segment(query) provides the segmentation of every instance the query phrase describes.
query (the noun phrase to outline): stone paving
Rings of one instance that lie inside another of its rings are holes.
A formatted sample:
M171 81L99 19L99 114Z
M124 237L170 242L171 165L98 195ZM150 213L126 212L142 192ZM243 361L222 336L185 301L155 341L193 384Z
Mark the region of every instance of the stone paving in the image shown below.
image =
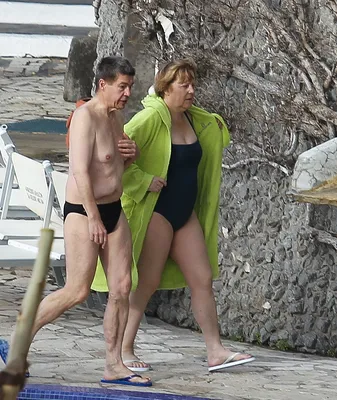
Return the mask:
M208 374L205 358L205 348L201 334L185 329L174 327L156 319L148 319L147 324L142 325L137 338L137 353L154 367L149 374L154 382L154 387L145 390L228 400L288 400L335 399L337 388L337 363L335 359L299 354L287 353L224 340L224 344L241 351L247 351L257 356L257 360L249 365L233 368L225 372ZM104 366L104 343L102 323L102 311L90 311L82 307L77 307L40 331L32 345L29 357L31 376L29 383L53 384L98 387ZM21 303L30 274L30 269L0 270L0 337L8 339L13 329L17 312ZM50 282L46 288L46 293L56 289ZM132 388L116 386L116 389L132 390Z
M0 105L1 103L0 115L1 119L5 117L7 123L17 121L22 121L32 119L41 118L66 119L75 106L71 103L68 103L63 100L63 82L66 65L65 60L49 59L51 60L28 58L12 59L0 58Z
M154 387L145 390L228 400L305 400L318 399L322 400L335 399L337 390L337 359L309 355L289 353L223 340L225 345L237 350L250 352L257 357L256 362L219 373L208 374L204 343L200 333L171 326L156 319L149 319L147 324L142 324L137 340L137 353L146 361L152 364L154 370L149 373L154 383ZM36 383L99 387L98 383L103 373L104 361L104 346L101 311L90 311L82 307L77 307L43 329L37 336L31 347L29 358L32 376L28 382ZM65 119L75 105L63 101L62 89L65 60L41 60L35 63L34 59L30 62L36 64L32 70L27 70L27 59L0 59L0 123L36 118L49 117ZM30 269L0 269L0 337L8 339L13 329L18 309L21 303L30 274ZM39 135L41 144L35 143L35 147L44 144L50 136ZM46 293L57 288L51 283L47 284ZM56 139L49 146L56 146L58 140L63 143L64 138ZM115 389L132 390L131 387L117 387ZM28 134L27 146L31 138ZM21 145L25 150L25 140Z

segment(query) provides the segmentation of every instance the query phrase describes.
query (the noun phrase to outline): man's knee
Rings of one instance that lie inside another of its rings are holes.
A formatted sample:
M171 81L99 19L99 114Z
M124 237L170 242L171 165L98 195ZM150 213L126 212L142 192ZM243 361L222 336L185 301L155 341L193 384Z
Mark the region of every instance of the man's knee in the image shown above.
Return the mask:
M85 288L81 287L82 288L79 288L72 286L66 284L64 288L68 294L69 299L72 306L82 303L86 300L88 296L90 291L90 287Z
M109 283L109 300L120 300L128 298L131 290L131 277L129 273L117 280Z

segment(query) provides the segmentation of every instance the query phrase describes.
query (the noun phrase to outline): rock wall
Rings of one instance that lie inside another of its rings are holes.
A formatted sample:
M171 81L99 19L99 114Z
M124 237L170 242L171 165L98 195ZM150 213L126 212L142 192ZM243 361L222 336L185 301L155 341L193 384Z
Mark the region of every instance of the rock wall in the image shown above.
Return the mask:
M128 5L122 0L101 0L99 3L99 7L96 12L98 16L97 23L100 28L98 37L97 48L97 58L93 68L95 72L97 63L104 57L123 54L123 41L126 28L127 19Z
M173 2L176 32L170 40L176 56L194 55L198 62L200 78L198 82L198 103L209 110L220 112L227 120L232 132L233 142L230 148L224 152L224 165L220 201L219 250L220 277L214 284L221 334L234 339L274 346L282 350L290 349L336 355L337 337L336 301L337 295L337 253L333 247L320 241L314 229L337 232L335 224L336 210L327 206L314 206L296 203L289 194L292 169L299 154L326 139L310 122L305 130L306 118L298 109L291 95L286 101L271 92L273 88L288 88L302 95L302 88L310 89L315 80L312 74L307 81L303 78L303 66L293 56L287 59L282 53L296 46L282 43L277 55L272 55L266 24L258 17L264 3L272 6L271 12L298 12L290 7L292 1L248 1L237 15L231 19L227 14L238 2L218 1L202 4L203 17L197 16L193 1ZM331 67L337 58L336 36L337 30L330 7L335 7L331 1L311 0L303 2L306 19L310 24L311 44L316 40L315 48L320 50L324 62ZM171 323L198 329L191 311L189 289L156 292L148 306L148 313ZM264 81L271 83L266 90L252 86L235 68L224 68L223 73L214 73L214 64L204 55L208 47L206 35L214 36L214 47L212 52L220 67L230 60L254 74L257 85ZM143 85L137 94L134 110L148 85L148 76L141 78L147 58L158 54L143 53L142 67L137 73ZM330 107L337 95L334 86L327 94ZM296 121L300 122L294 139L288 127ZM124 41L124 53L135 51L131 44ZM110 48L101 42L98 46L98 55ZM221 22L215 22L215 15L223 11ZM319 61L309 54L309 61L315 66ZM188 24L198 21L198 29L194 30ZM117 28L122 22L118 19Z
M310 234L307 227L308 215L308 206L290 202L286 195L289 182L278 172L271 169L253 167L244 171L225 173L221 192L219 246L220 278L214 285L221 333L225 336L237 340L275 346L280 349L295 349L303 351L314 351L334 355L337 342L336 298L337 294L336 267L336 251L330 246L318 243ZM156 313L162 319L181 326L197 328L191 312L189 290L172 291L155 294L149 309L150 314Z
M224 152L223 163L239 166L224 170L220 198L219 255L220 277L214 284L221 333L225 336L237 340L273 346L283 350L289 349L326 354L332 356L336 355L337 337L336 301L337 295L337 253L333 247L320 242L312 232L314 228L337 232L335 208L325 206L314 206L296 203L288 193L290 189L292 168L299 154L316 144L304 131L299 131L298 147L289 158L286 154L289 143L286 127L279 117L281 106L278 98L253 89L250 85L232 77L223 77L224 91L214 90L209 94L224 104L225 114L233 132L233 145ZM296 73L287 63L268 57L264 28L260 20L247 19L230 30L226 39L230 51L243 60L256 75L287 86ZM186 327L198 328L191 312L189 289L169 292L156 292L148 308L149 314L158 316L168 322ZM324 7L319 10L310 9L317 31L323 32L322 51L325 58L336 57L336 50L327 44L336 32L330 13ZM245 160L256 158L256 146L276 155L277 165ZM209 76L209 87L219 87L218 77ZM273 110L268 121L263 110ZM210 103L204 102L207 109Z
M143 108L140 101L147 93L154 80L155 70L155 59L149 55L146 48L140 28L142 20L139 15L135 13L131 13L127 19L126 27L123 44L124 52L124 56L129 60L136 70L135 83L132 89L132 95L129 100L126 108L124 112L125 114L126 120L129 120L135 113Z

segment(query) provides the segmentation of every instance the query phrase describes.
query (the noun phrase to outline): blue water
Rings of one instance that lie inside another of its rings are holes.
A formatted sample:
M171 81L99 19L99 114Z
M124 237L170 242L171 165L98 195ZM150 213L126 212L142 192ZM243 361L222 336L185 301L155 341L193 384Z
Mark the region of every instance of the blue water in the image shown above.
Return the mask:
M209 399L184 396L172 394L167 394L148 392L139 392L104 389L98 389L81 387L77 387L46 385L27 385L23 391L19 395L18 400L66 400L194 400L207 400Z
M50 119L45 119L36 119L24 121L14 122L7 123L9 131L14 131L30 133L32 132L53 133L65 134L67 130L66 127L66 122L62 120Z

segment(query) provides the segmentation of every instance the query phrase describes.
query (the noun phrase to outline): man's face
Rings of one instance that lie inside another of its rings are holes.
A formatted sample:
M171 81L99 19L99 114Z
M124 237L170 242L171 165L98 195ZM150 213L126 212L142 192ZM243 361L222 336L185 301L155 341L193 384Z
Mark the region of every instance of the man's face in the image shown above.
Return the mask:
M120 109L124 108L131 94L131 90L134 83L134 77L127 75L119 74L115 80L111 82L103 80L102 85L104 96L109 108Z

